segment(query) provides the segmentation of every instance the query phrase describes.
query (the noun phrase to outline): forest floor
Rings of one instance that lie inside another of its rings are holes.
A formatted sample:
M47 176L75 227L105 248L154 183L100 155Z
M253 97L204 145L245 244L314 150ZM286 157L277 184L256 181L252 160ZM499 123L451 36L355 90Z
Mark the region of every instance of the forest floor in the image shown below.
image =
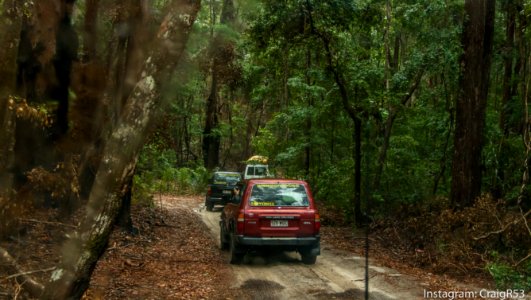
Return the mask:
M298 262L298 258L248 258L243 266L230 266L227 254L219 250L215 229L215 224L220 212L205 212L202 196L160 196L155 196L155 208L133 207L133 220L140 233L132 236L117 229L113 233L107 250L98 263L84 299L315 299L359 299L363 298L364 241L363 232L355 233L350 228L324 225L322 229L322 253L315 266L305 266ZM371 299L403 299L404 295L411 295L410 299L423 299L423 291L459 291L493 289L493 282L481 274L470 274L465 277L453 277L449 274L434 274L430 269L413 267L409 259L399 259L400 255L387 247L382 246L378 238L371 236L371 270L370 275L371 291L382 291L371 295ZM22 269L32 271L35 278L43 283L49 276L49 270L57 261L56 252L67 228L61 227L59 223L39 221L35 218L27 219L28 225L23 235L0 244L16 256ZM18 285L0 272L0 299L24 298ZM271 280L252 280L253 272L261 274ZM276 278L276 273L285 274L286 278ZM351 275L346 268L358 269ZM276 293L269 289L281 289L285 292ZM290 293L290 286L298 286L300 290L295 289ZM306 273L301 277L297 279L299 273ZM343 281L341 284L333 280Z

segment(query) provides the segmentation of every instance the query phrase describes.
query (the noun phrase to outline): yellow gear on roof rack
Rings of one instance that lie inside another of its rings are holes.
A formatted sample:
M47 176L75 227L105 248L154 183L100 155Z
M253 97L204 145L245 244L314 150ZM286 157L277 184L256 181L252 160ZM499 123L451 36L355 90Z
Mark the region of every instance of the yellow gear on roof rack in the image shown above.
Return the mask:
M248 164L267 164L268 162L268 157L259 155L255 155L251 157L245 162Z

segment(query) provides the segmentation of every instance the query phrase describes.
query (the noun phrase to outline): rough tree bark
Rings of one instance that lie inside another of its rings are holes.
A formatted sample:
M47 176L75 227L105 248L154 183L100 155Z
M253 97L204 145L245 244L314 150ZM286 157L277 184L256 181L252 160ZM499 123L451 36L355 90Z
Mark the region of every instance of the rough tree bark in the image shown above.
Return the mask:
M454 152L452 166L451 203L456 208L470 206L476 198L480 196L482 175L481 155L483 147L487 97L489 85L489 77L492 52L494 21L495 0L465 0L465 7L466 16L462 38L463 54L461 60L462 72L460 82L460 93L456 102L456 127L454 137Z
M145 62L142 77L134 89L125 107L123 115L106 144L102 160L88 201L86 213L77 231L71 234L71 239L63 246L63 255L57 269L52 274L50 280L46 285L42 299L79 299L88 287L91 275L98 259L104 252L121 203L121 188L130 173L135 167L139 150L143 143L149 126L153 119L157 109L161 104L161 94L164 84L178 63L200 6L200 1L186 0L175 0L170 3L164 20L160 27L155 43Z
M141 73L143 60L145 57L145 49L144 45L149 43L148 32L149 5L148 0L142 0L130 5L127 12L121 12L128 17L122 20L120 24L115 24L115 26L125 26L130 29L125 35L119 38L121 46L118 52L118 56L123 56L124 60L119 59L114 67L114 72L119 75L116 80L115 92L115 103L116 115L120 116L129 97L134 88L134 84L139 80ZM130 213L131 209L131 203L133 180L135 170L132 170L127 178L124 182L122 189L122 205L119 212L117 223L125 232L134 233L136 229L134 228Z

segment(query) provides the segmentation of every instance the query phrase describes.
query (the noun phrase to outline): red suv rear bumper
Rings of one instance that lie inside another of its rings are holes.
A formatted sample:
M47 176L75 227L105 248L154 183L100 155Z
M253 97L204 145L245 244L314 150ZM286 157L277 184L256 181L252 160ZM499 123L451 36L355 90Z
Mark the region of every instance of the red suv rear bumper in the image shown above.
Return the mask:
M249 237L241 235L236 236L238 244L245 245L270 246L309 246L317 244L320 242L320 237L319 235L312 237Z

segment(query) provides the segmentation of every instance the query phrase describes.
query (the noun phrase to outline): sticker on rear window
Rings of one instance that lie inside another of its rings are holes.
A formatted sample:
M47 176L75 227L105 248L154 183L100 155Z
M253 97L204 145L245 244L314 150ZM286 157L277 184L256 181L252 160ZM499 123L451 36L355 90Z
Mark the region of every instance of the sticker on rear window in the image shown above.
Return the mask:
M293 184L289 183L285 184L280 183L276 184L257 184L254 186L261 188L297 188L301 186L300 184Z
M275 206L275 202L269 201L260 201L252 200L251 202L251 206Z

